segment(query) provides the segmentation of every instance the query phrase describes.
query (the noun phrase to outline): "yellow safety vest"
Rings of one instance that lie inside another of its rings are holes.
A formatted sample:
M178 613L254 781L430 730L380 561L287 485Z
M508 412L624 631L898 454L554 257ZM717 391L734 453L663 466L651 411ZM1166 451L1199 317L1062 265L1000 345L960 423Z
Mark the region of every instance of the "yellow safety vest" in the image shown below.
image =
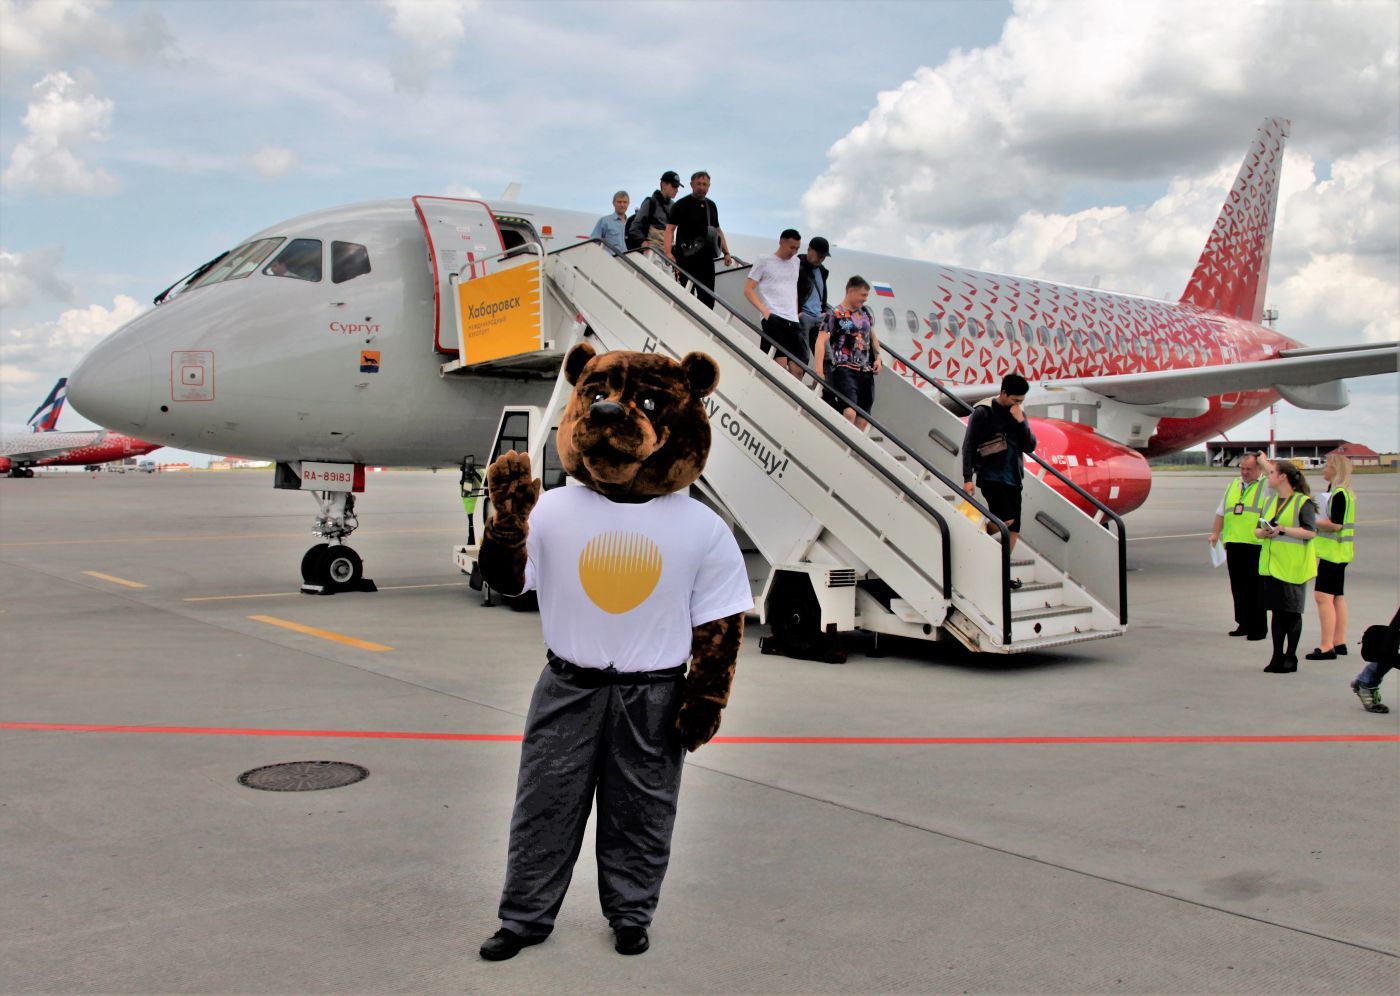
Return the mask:
M1327 533L1320 530L1314 544L1315 553L1320 559L1341 564L1352 562L1354 558L1355 522L1356 504L1353 496L1346 488L1338 488L1333 494L1343 494L1346 498L1346 507L1341 533ZM1322 513L1330 518L1330 509L1323 509Z
M1317 575L1317 559L1313 546L1314 540L1281 535L1261 540L1259 575L1276 577L1280 581L1302 585ZM1274 497L1265 512L1263 519L1274 521L1277 511L1277 523L1280 528L1290 528L1298 526L1299 511L1303 502L1311 500L1305 495L1296 491L1278 511L1278 498Z
M1225 544L1234 543L1259 545L1263 542L1254 533L1268 496L1268 490L1262 480L1257 480L1242 488L1242 480L1236 478L1227 488L1224 498L1224 523L1220 539Z

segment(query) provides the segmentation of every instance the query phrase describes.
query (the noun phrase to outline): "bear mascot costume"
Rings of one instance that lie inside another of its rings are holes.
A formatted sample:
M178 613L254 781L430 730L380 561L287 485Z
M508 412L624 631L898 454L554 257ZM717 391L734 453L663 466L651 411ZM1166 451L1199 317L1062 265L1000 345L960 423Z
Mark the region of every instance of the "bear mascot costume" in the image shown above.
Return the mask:
M549 936L569 884L595 794L597 801L596 857L601 905L622 954L642 954L667 866L685 750L694 751L714 737L729 696L747 611L754 606L744 561L730 528L708 507L680 493L699 478L710 449L710 430L702 399L718 385L718 366L706 354L690 353L679 362L653 353L615 351L598 355L587 341L569 350L563 373L573 390L557 431L557 448L564 470L579 484L541 493L527 457L510 451L489 466L487 483L494 514L485 528L479 555L483 580L505 595L537 591L548 661L534 690L526 719L498 931L480 948L483 959L504 960Z

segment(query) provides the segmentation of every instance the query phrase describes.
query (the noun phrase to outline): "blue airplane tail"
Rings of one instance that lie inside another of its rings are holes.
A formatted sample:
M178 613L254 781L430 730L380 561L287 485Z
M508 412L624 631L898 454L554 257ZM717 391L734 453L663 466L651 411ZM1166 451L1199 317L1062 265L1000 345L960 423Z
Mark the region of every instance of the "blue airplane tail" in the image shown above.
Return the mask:
M66 399L66 391L67 377L58 380L46 399L35 411L30 417L27 422L35 432L47 432L54 431Z

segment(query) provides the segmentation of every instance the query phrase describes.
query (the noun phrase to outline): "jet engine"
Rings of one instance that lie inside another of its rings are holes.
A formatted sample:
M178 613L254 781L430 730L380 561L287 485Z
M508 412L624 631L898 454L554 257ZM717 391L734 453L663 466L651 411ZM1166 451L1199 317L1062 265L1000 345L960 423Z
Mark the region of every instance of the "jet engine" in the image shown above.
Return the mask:
M1037 440L1036 454L1080 487L1120 515L1133 511L1146 501L1151 489L1151 473L1147 461L1140 453L1105 437L1082 424L1056 419L1031 418L1031 426ZM1043 480L1088 514L1096 514L1097 509L1048 472ZM1027 467L1028 472L1039 469L1032 460Z

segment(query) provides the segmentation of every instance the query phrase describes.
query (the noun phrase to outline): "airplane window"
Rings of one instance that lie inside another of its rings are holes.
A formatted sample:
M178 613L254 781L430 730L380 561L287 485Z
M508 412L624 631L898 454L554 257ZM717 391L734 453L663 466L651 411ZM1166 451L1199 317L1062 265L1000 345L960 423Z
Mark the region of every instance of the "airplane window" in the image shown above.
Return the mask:
M1071 331L1070 336L1076 348L1083 350L1085 346L1085 339L1082 332L1076 329Z
M986 328L974 317L967 318L967 327L969 331L969 335L974 338L980 338L986 335Z
M190 285L190 289L209 285L232 279L244 278L261 264L283 240L280 236L247 243L231 252L199 279Z
M1034 341L1034 336L1032 328L1024 320L1020 320L1018 324L1022 339L1029 344Z
M906 320L907 326L911 334L917 333L919 326L919 321L918 317L914 311L911 310L906 312Z
M1049 331L1045 325L1039 325L1036 330L1036 336L1037 340L1042 347L1048 347L1050 343Z
M1090 330L1089 335L1091 341L1094 347L1097 351L1102 351L1108 348L1106 341L1102 335L1095 330Z
M267 275L288 277L315 282L322 280L322 244L320 240L303 238L292 240L262 272Z
M367 249L364 245L338 241L332 241L331 246L332 274L332 283L341 283L371 272L371 268Z
M947 325L950 335L956 338L960 336L962 332L962 322L960 318L955 312L947 316Z
M928 315L926 320L930 328L935 334L941 331L939 318L935 312L930 312Z
M1056 347L1063 350L1067 347L1068 341L1064 332L1061 328L1054 331L1054 339Z
M883 311L883 317L886 328L891 333L895 330L896 324L896 315L892 308L886 307Z

